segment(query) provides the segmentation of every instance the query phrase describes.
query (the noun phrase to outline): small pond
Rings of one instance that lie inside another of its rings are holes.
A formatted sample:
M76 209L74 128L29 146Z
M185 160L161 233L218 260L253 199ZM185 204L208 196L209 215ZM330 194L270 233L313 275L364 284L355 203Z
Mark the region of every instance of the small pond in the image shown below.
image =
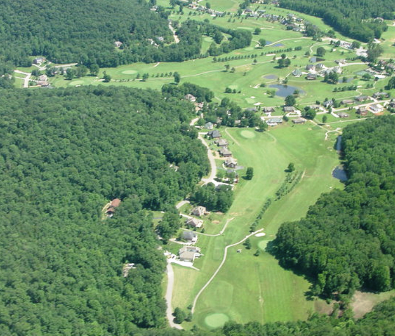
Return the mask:
M332 172L332 176L337 179L343 182L348 180L348 178L344 169L342 166L337 166Z
M337 138L336 144L335 147L336 151L341 151L342 135L339 135Z
M274 43L271 41L266 41L266 45L265 43L266 47L268 45L272 45L270 46L273 47L281 47L285 45L281 43L277 43L273 45L270 44Z
M303 94L305 92L297 87L287 85L277 84L273 84L268 86L271 88L273 88L277 89L276 94L277 96L281 97L285 97L289 95L292 95L297 89L299 92L299 94Z

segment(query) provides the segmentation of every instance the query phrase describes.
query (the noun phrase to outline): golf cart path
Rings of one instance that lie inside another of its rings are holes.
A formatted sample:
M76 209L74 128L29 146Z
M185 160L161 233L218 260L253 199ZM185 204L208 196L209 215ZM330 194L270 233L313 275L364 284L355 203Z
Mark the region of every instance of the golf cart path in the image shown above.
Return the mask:
M193 302L191 312L193 315L195 308L196 304L200 296L203 292L214 279L222 267L226 260L227 256L227 252L228 248L235 246L243 242L247 239L256 234L264 230L262 228L246 236L241 240L240 241L233 244L228 245L225 247L223 259L217 269L212 276L207 282L200 290L196 296Z

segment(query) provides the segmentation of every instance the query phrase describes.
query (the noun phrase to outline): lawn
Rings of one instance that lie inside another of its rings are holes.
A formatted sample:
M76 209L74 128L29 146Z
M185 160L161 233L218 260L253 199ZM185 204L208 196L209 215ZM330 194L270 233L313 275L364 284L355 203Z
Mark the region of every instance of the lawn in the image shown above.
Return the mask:
M200 237L198 246L202 247L203 256L194 263L201 271L188 270L177 266L175 270L177 290L173 299L173 306L185 308L189 305L200 288L207 282L222 260L225 246L237 242L248 234L250 226L268 197L272 198L286 176L285 170L290 162L294 162L298 171L305 172L304 177L292 192L278 201L273 202L263 217L258 228L264 227L265 237L251 237L252 249L248 251L241 245L229 249L227 260L217 276L202 294L197 303L193 322L204 328L215 326L214 320L223 321L229 319L239 322L258 321L262 322L304 319L314 310L315 304L306 298L305 293L309 287L309 283L306 279L280 267L274 257L265 251L265 242L273 239L280 225L285 221L296 220L305 215L309 206L313 204L322 192L327 192L334 188L342 188L341 183L331 177L331 171L338 163L338 158L333 148L334 137L324 142L325 133L322 129L309 123L305 125L295 126L287 125L272 129L268 132L260 133L250 129L228 129L223 133L231 143L232 152L242 166L254 168L254 176L252 181L243 181L235 190L235 200L224 220L234 217L223 235L218 237ZM262 253L257 257L253 255L258 248ZM241 253L236 252L239 248L243 249Z

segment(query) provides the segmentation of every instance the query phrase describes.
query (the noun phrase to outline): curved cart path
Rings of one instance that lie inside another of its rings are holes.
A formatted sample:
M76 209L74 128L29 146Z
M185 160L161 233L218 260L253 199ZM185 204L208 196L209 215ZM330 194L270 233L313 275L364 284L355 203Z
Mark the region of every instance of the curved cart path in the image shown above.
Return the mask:
M193 315L195 308L196 304L200 296L203 292L213 280L216 276L222 267L226 260L227 256L227 252L228 248L235 246L243 242L250 237L258 233L259 232L263 231L263 228L262 228L248 235L238 242L226 246L224 251L224 255L223 259L221 263L210 279L207 282L201 289L196 296L193 302L191 311Z

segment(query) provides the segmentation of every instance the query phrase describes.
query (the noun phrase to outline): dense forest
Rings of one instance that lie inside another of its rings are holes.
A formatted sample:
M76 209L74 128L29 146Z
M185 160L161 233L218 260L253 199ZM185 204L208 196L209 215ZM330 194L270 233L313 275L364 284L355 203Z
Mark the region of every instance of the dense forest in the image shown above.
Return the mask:
M31 61L28 56L44 56L54 63L78 63L86 66L113 67L134 62L181 61L209 55L200 55L202 34L214 37L217 43L212 46L210 55L216 55L249 45L252 37L251 32L221 28L208 23L189 20L181 24L174 22L180 42L176 44L168 25L168 14L161 6L155 11L150 10L150 6L147 2L139 0L120 0L116 2L108 0L81 1L57 0L49 2L34 0L23 1L19 0L12 1L7 0L0 2L0 43L2 47L0 54L0 62L9 61L18 66L31 66ZM230 38L222 43L224 33L229 34ZM114 44L117 40L123 44L117 49Z
M329 296L338 293L351 294L354 290L362 287L377 291L386 291L394 287L395 229L394 219L395 215L395 135L393 131L395 127L395 120L392 115L368 120L348 126L344 129L342 144L346 169L349 179L344 190L337 190L321 196L315 205L310 208L306 217L298 222L284 223L279 229L273 250L284 266L294 268L312 277L317 281L312 292Z
M188 123L195 113L192 103L170 97L166 99L156 92L118 87L82 87L51 90L2 90L0 97L0 192L3 202L0 229L0 335L9 335L129 335L139 327L162 327L166 324L164 314L165 305L160 285L165 267L165 262L152 226L152 214L147 209L165 210L194 189L195 184L208 170L207 152ZM122 202L112 218L106 218L102 208L112 198L120 198ZM127 277L122 277L122 266L127 262L136 264Z
M387 25L379 20L373 20L379 16L386 19L394 19L393 11L395 10L395 1L391 0L387 1L383 0L366 0L362 2L355 0L326 0L323 2L318 2L314 0L304 0L300 1L290 0L280 0L281 7L305 13L311 15L323 18L325 22L346 36L365 42L370 42L375 38L379 38L382 32L387 29Z

